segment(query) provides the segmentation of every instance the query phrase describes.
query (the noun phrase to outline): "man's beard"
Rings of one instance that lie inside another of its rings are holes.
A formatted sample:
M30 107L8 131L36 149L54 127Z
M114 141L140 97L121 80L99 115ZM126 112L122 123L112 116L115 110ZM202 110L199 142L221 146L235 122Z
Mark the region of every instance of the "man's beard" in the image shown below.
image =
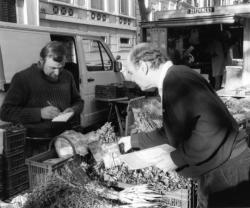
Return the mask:
M52 82L58 82L59 78L59 75L57 76L46 75L48 80Z
M50 75L45 74L43 70L42 69L42 73L46 80L50 82L55 83L59 81L59 78L60 74L57 76L53 77Z

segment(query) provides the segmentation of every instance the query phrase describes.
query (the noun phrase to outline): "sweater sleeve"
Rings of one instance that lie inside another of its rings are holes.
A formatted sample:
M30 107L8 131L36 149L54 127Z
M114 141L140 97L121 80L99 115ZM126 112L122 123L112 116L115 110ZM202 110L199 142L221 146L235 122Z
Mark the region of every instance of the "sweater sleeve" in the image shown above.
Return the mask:
M72 102L71 106L74 111L76 115L81 114L82 111L84 106L84 102L81 98L79 93L76 87L76 86L73 76L71 76L71 95L72 99L71 104Z
M24 123L22 124L40 122L41 120L41 115L40 108L30 108L25 106L29 98L29 89L21 74L22 73L17 73L13 78L9 89L7 93L4 101L2 107L1 105L0 115L1 119L5 121L17 123Z

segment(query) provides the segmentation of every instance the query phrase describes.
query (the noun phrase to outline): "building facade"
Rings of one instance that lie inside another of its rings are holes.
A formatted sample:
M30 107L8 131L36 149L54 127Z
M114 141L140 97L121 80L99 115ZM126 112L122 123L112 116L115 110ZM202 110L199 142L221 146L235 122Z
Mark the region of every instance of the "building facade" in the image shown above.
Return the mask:
M17 23L23 24L70 29L83 31L90 35L96 35L102 38L108 45L115 56L120 54L121 61L125 61L129 51L137 41L138 30L137 25L138 8L137 1L133 0L115 0L111 1L107 0L16 0Z

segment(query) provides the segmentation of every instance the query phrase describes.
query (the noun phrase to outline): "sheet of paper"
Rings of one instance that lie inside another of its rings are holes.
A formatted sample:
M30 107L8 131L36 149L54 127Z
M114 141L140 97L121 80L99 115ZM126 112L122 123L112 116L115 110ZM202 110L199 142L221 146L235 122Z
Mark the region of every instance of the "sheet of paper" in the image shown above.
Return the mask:
M158 161L162 161L163 158L167 158L166 155L175 150L175 148L167 144L162 144L164 145L161 145L146 149L139 151L134 152L126 154L120 156L120 160L128 165L129 169L140 169L156 165Z
M68 113L63 113L58 115L58 116L53 119L52 118L52 122L66 122L73 116L73 112L66 112Z

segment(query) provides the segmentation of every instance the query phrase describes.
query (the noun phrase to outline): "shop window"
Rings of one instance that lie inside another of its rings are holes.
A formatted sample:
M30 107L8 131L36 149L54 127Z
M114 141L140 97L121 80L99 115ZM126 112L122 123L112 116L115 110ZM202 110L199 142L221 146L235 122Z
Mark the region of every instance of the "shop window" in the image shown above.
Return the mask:
M120 39L120 47L122 48L126 48L131 47L131 39L130 38L122 37Z
M120 43L123 44L129 44L129 38L120 38Z
M169 8L167 9L171 10L174 10L176 8L176 4L170 1L169 4Z
M104 10L104 0L91 0L91 8L94 9L100 10Z
M120 14L127 15L129 15L129 7L127 6L129 6L128 2L129 4L128 0L120 0Z

